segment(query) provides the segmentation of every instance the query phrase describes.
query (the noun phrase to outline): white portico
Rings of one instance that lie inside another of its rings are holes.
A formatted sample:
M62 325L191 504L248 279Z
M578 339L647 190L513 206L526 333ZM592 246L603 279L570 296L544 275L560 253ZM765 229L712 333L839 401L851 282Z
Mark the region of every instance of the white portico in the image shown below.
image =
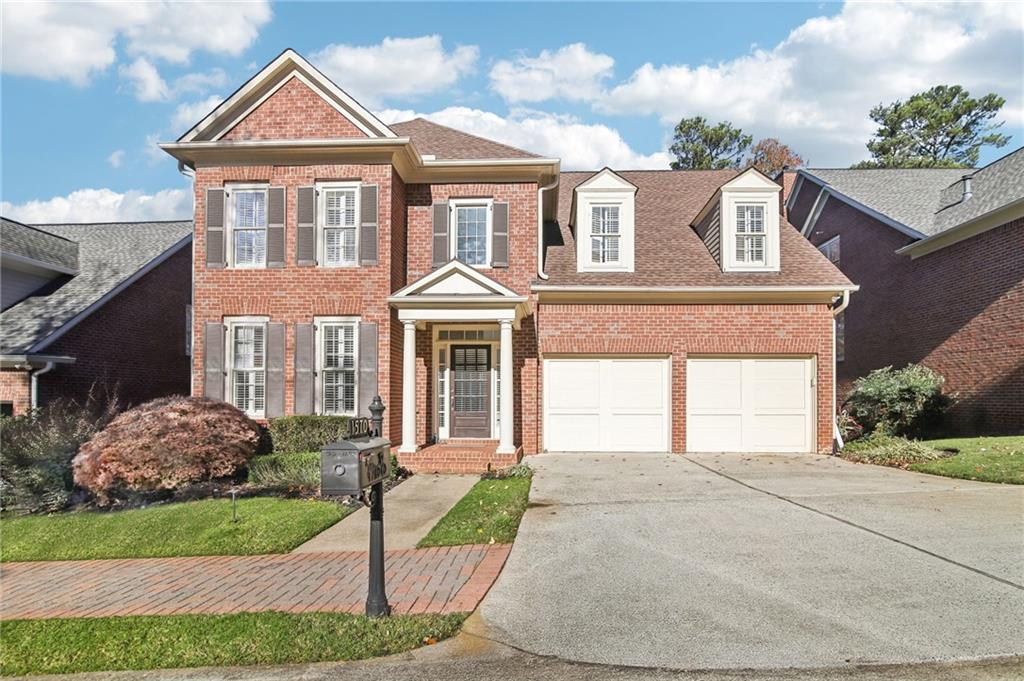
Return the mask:
M417 448L416 334L431 329L431 349L427 389L434 391L431 435L440 439L498 439L498 453L506 454L516 452L514 438L513 332L528 313L528 298L515 292L462 262L454 260L409 285L389 297L389 303L397 309L399 321L403 324L402 432L401 453L415 452Z

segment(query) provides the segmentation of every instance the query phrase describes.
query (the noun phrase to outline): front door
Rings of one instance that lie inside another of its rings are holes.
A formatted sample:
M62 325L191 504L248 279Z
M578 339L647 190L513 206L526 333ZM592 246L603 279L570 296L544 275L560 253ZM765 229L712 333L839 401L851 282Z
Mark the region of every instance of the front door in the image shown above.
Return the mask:
M452 396L451 401L451 438L490 438L490 346L457 345L451 347Z

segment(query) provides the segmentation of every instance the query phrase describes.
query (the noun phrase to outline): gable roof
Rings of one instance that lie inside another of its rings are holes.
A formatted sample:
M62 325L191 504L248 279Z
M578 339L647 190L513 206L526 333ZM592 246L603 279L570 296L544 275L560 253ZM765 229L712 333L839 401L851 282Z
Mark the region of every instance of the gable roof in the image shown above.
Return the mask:
M972 171L962 169L838 169L807 168L799 172L830 186L842 194L909 228L921 236L927 236L938 232L935 217L944 190L961 179L963 175Z
M456 160L514 158L540 158L538 155L497 142L435 123L420 117L411 120L392 124L389 128L399 135L410 138L421 155L432 155L439 159Z
M0 313L0 354L11 355L35 353L42 349L83 316L103 303L109 297L156 265L191 243L192 221L172 221L168 222L151 222L37 225L37 227L51 234L77 243L79 251L79 273L48 295L31 296Z
M178 142L210 141L218 139L274 93L294 78L298 78L370 138L393 138L398 137L392 130L295 51L289 47L247 81L205 117L180 137Z
M999 209L1024 201L1024 147L1014 151L971 174L971 199L962 200L964 187L963 178L948 187L941 193L938 212L935 217L935 231L942 232L961 224L972 221Z
M691 224L706 203L722 186L740 174L734 170L684 171L621 171L617 174L638 188L635 199L635 272L577 272L575 239L569 228L569 216L575 187L592 176L593 172L561 172L557 224L547 238L545 271L550 275L544 286L700 287L821 286L851 287L850 281L783 219L780 231L780 250L781 268L780 272L723 272Z
M0 252L4 257L13 256L20 260L32 262L64 274L75 274L78 270L79 245L65 238L29 225L5 218L0 218Z

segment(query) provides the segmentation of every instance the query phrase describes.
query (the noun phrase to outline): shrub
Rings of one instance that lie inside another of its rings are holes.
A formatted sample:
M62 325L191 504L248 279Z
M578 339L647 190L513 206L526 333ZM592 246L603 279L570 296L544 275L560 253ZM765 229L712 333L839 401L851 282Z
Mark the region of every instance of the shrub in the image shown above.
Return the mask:
M879 433L875 433L850 443L842 451L841 457L852 461L905 468L912 464L930 461L945 457L947 453L936 450L918 441Z
M517 464L493 471L487 471L481 475L481 479L496 479L519 478L530 478L534 475L531 467L524 463Z
M348 417L323 415L294 415L269 419L269 430L274 454L295 454L315 451L319 452L323 446L347 437L348 429Z
M63 509L70 502L74 487L71 463L80 446L108 423L116 414L119 407L116 399L100 403L91 393L84 405L68 400L56 400L23 416L0 418L0 509L27 512L53 512Z
M911 364L901 369L887 367L873 371L869 374L856 380L852 391L845 404L853 419L863 426L865 432L879 432L891 435L921 434L939 423L950 400L942 391L944 379L940 374L924 366Z
M261 487L274 488L319 487L321 478L320 473L321 452L306 452L297 454L275 454L255 457L248 463L248 482Z
M260 434L259 426L232 405L207 398L178 396L153 400L121 414L81 448L73 463L75 482L97 495L102 504L119 494L177 489L187 484L231 476L255 454Z
M836 422L844 442L849 442L858 438L863 434L863 428L851 415L847 409L841 409L837 417Z

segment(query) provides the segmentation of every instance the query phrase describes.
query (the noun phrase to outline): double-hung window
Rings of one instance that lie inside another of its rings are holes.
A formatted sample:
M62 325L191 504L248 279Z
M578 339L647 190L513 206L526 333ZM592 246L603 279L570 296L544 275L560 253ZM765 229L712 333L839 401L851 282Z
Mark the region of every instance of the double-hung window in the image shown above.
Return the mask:
M736 207L736 229L735 254L737 263L762 265L766 263L765 245L766 240L765 223L765 206L761 204L750 204L738 203Z
M355 415L357 408L357 340L358 320L323 319L317 321L318 345L319 412L324 414Z
M617 264L620 260L620 207L616 205L591 205L591 260L593 264Z
M351 183L345 184L325 184L319 186L319 196L320 252L319 263L328 267L357 266L358 214L358 185Z
M451 209L452 213L453 237L451 241L452 257L468 265L475 266L488 266L490 262L490 242L492 211L492 204L490 200L461 200L452 202Z
M229 386L231 403L250 416L261 417L265 414L266 384L266 323L261 320L245 320L228 321Z
M233 266L241 268L266 267L267 217L267 187L255 185L229 187L231 226L231 246Z

